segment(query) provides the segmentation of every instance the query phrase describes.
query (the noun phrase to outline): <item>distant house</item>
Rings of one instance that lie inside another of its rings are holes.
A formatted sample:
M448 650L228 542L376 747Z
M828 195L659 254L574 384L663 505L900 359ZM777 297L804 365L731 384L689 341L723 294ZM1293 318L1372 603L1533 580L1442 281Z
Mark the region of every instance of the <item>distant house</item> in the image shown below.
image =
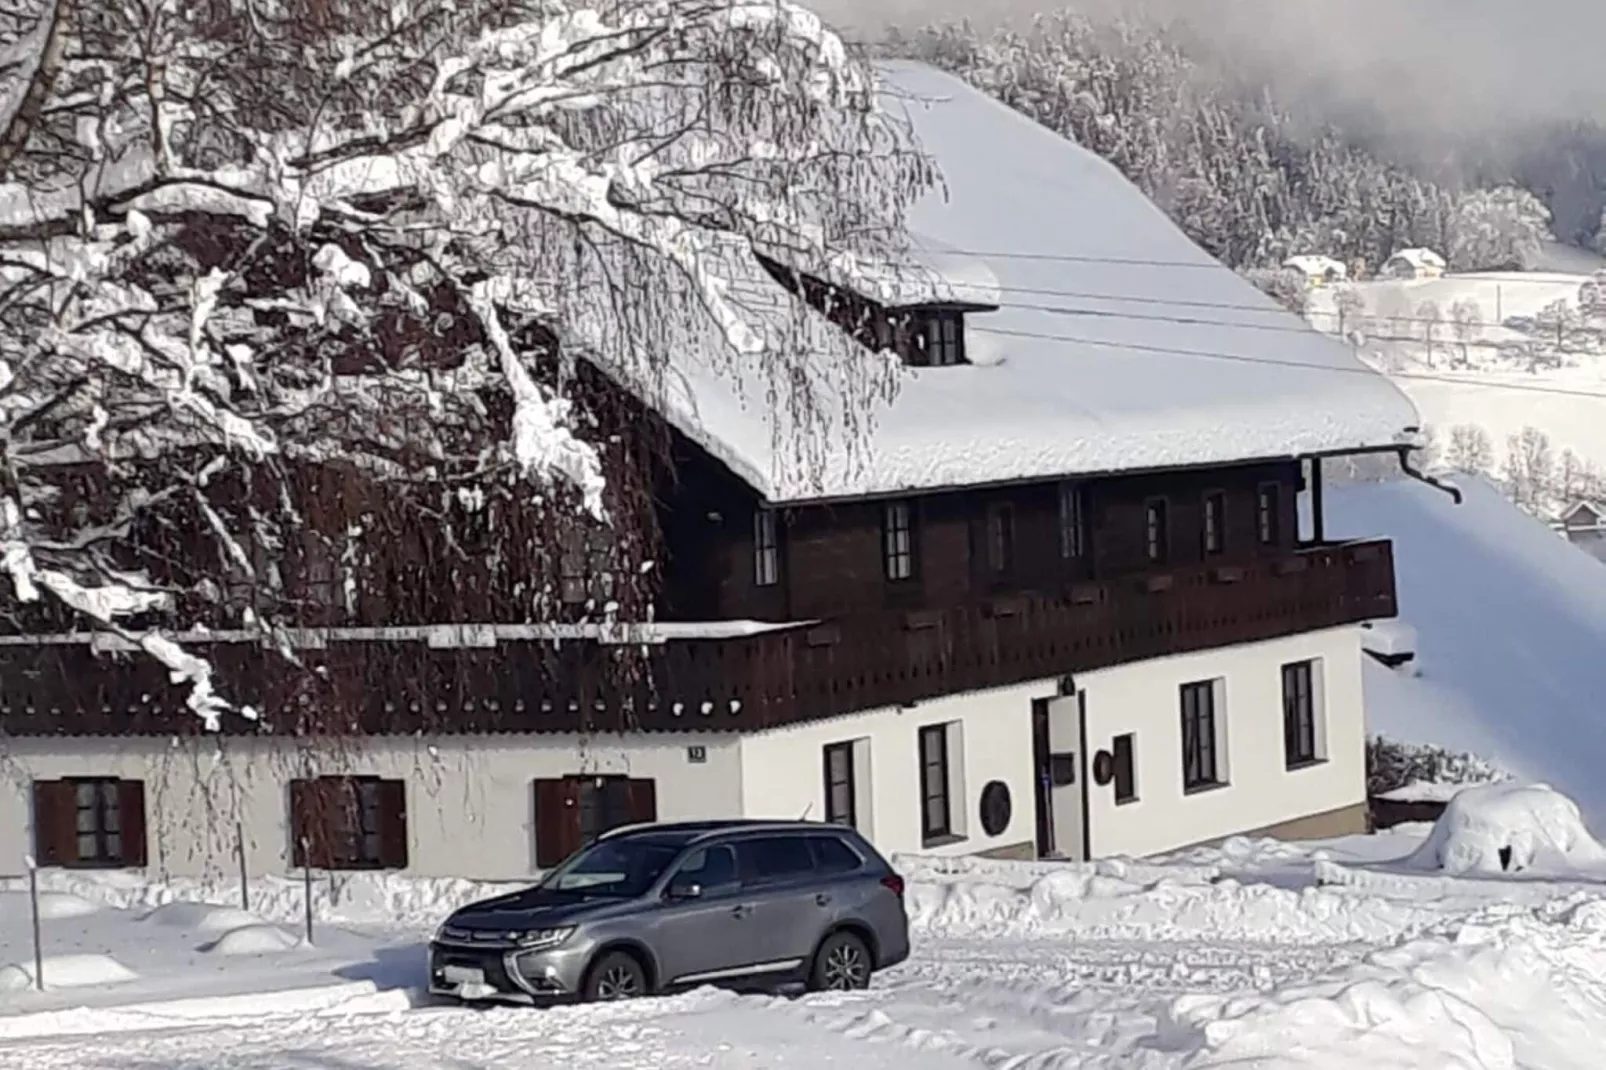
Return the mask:
M1600 560L1606 561L1606 503L1587 500L1580 500L1567 507L1550 525L1576 546Z
M1383 277L1401 279L1427 279L1441 277L1448 265L1443 257L1429 249L1421 248L1413 248L1399 251L1384 264L1382 271Z
M1296 255L1289 258L1283 262L1282 267L1300 272L1311 287L1333 284L1348 280L1349 272L1345 264L1333 258L1317 255Z

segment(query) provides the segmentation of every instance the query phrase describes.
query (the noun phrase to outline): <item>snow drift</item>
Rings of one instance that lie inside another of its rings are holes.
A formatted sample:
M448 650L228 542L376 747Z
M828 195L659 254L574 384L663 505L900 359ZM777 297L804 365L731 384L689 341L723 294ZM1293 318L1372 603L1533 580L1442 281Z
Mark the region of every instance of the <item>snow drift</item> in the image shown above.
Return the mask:
M1189 1068L1250 1066L1281 1070L1417 1070L1428 1067L1461 1070L1597 1070L1606 1036L1606 937L1601 900L1589 896L1545 910L1465 926L1452 938L1414 941L1370 956L1367 962L1321 984L1287 987L1271 994L1243 997L1187 996L1176 999L1158 1021L1153 1046L1190 1054Z
M1597 867L1606 862L1606 852L1585 826L1576 803L1546 785L1496 784L1466 788L1451 798L1428 838L1409 859L1410 866L1461 875L1539 869L1555 872Z
M990 938L1048 936L1081 939L1144 941L1197 938L1201 932L1223 941L1297 945L1391 941L1441 924L1444 915L1430 906L1419 907L1346 891L1309 887L1297 890L1221 877L1208 869L1193 871L1179 867L1162 876L1130 871L1127 863L1112 860L1089 864L1065 863L1043 868L1023 883L961 875L946 881L934 873L911 883L905 897L913 929L940 937L973 936Z
M1598 716L1606 679L1606 567L1515 508L1482 480L1458 480L1466 499L1459 507L1444 493L1412 481L1330 487L1327 502L1328 531L1337 538L1387 537L1393 539L1401 616L1419 630L1416 665L1392 671L1372 662L1366 666L1366 702L1371 731L1404 741L1428 743L1481 755L1521 779L1548 783L1577 801L1585 816L1596 822L1606 819L1606 780L1598 772L1606 756L1606 720Z

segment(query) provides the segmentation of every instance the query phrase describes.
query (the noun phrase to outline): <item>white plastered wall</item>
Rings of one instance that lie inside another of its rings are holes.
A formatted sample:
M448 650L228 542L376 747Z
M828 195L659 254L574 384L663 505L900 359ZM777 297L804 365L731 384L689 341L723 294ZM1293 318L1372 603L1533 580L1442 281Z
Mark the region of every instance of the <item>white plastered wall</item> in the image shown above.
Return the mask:
M1135 734L1136 801L1117 804L1114 784L1087 783L1092 856L1152 854L1360 804L1365 801L1365 722L1361 682L1360 629L1347 626L1261 642L1151 660L1076 675L1077 689L1085 694L1090 775L1093 755L1110 748L1115 735ZM1227 784L1192 793L1184 792L1180 685L1218 679L1216 714ZM1285 767L1281 665L1316 658L1315 701L1319 762L1301 769Z
M668 820L731 816L741 806L741 774L735 737L707 734L638 736L513 735L427 738L370 738L353 742L340 757L324 754L310 770L293 744L264 740L216 739L20 738L0 744L0 874L20 872L33 844L30 781L75 776L112 776L145 782L149 871L153 876L235 876L236 827L244 834L248 872L253 876L289 873L288 781L309 771L399 778L407 782L410 875L455 876L492 880L521 878L535 872L533 779L580 774L620 774L655 779L659 818ZM690 761L691 747L702 747L703 762Z
M1054 695L1055 681L1046 681L934 699L908 707L887 708L748 735L740 741L743 810L748 816L772 818L824 817L824 746L854 740L859 826L883 853L914 852L949 855L970 854L1035 841L1031 700ZM948 725L951 809L957 839L930 847L922 843L919 729L934 724ZM988 836L981 826L979 801L984 786L997 779L1008 786L1012 807L1011 821L999 835Z

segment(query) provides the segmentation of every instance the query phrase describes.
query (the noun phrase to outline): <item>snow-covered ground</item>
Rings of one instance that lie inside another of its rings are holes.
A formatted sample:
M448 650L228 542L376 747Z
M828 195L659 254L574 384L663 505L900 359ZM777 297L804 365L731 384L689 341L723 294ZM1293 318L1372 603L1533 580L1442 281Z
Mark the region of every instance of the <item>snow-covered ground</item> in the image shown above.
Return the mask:
M107 956L140 976L54 991L0 995L0 1067L53 1068L490 1068L816 1068L1138 1068L1257 1067L1593 1070L1606 1033L1606 907L1595 842L1576 827L1577 811L1545 789L1474 789L1430 839L1427 825L1315 845L1239 839L1154 860L1068 864L901 857L917 954L866 992L787 999L700 992L606 1007L471 1010L431 1005L416 995L429 926L454 903L489 890L462 883L355 877L335 900L321 896L315 948L241 938L252 954L218 955L195 948L281 921L299 907L287 884L252 888L263 909L256 918L182 899L231 889L148 885L106 875L48 876L47 952ZM1543 844L1546 869L1510 874L1477 862L1503 843ZM0 939L6 961L29 959L26 917L7 890ZM199 974L214 996L167 1003L180 973ZM1455 858L1460 877L1435 868L1439 855Z
M1333 487L1326 497L1327 533L1333 538L1386 536L1393 540L1401 617L1417 629L1417 659L1410 667L1393 671L1371 662L1364 668L1370 730L1405 742L1430 743L1479 755L1519 776L1548 781L1577 799L1594 822L1606 826L1606 721L1598 715L1606 682L1606 573L1601 564L1510 504L1494 488L1479 479L1458 479L1465 498L1459 507L1442 492L1413 481Z

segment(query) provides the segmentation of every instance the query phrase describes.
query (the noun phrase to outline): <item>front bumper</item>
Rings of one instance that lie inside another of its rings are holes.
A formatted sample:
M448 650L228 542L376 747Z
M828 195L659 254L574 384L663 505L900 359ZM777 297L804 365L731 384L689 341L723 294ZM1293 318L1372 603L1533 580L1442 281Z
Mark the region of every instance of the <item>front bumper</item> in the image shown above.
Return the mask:
M439 941L430 944L428 990L432 995L471 1001L497 1001L529 1004L561 1001L578 997L583 984L585 961L578 949L557 948L536 950L475 946Z

